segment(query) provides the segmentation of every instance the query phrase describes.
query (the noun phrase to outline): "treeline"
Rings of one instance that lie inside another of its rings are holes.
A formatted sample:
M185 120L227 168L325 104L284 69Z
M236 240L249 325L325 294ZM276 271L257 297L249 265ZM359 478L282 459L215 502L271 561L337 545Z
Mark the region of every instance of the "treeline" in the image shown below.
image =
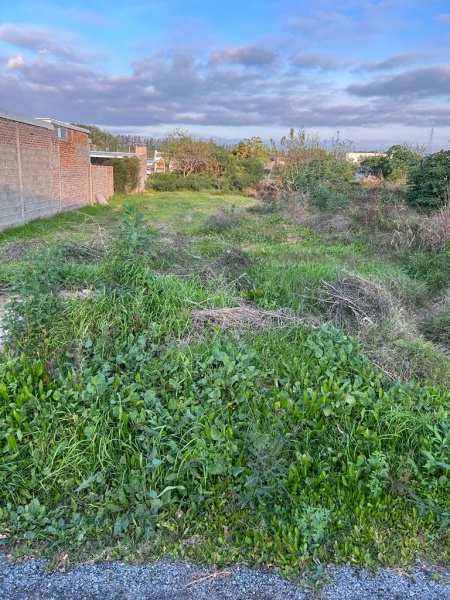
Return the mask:
M151 137L142 137L138 135L124 134L114 135L93 125L74 123L73 125L87 129L90 133L91 145L91 149L99 151L128 152L135 152L135 145L143 145L147 147L147 153L149 157L153 156L155 152L162 140Z
M325 143L316 135L307 134L304 129L292 130L278 142L271 140L269 146L259 137L246 138L233 146L220 145L213 141L196 138L181 130L175 130L161 139L147 138L136 135L114 135L95 126L83 124L74 124L89 130L93 150L133 152L137 144L147 145L148 157L153 156L156 149L160 150L164 158L164 171L153 174L148 181L148 187L160 191L173 191L179 189L207 189L240 190L257 189L260 195L278 198L287 195L297 194L318 208L327 209L344 206L349 203L348 192L356 185L362 185L354 180L357 173L373 176L381 181L406 183L404 198L409 204L424 207L438 207L448 202L450 195L450 151L442 150L433 154L425 155L424 148L410 146L406 143L391 146L386 153L367 158L359 164L347 161L346 154L352 150L352 143L335 135L330 144Z

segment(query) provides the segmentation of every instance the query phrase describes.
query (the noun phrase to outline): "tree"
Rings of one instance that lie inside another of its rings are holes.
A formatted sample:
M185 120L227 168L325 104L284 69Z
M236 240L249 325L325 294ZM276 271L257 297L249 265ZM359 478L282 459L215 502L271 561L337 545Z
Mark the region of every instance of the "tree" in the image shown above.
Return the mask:
M169 166L171 173L153 175L147 184L155 189L205 189L210 188L242 190L249 187L257 187L263 176L263 164L260 159L252 155L244 157L233 153L225 147L217 144L211 140L202 140L194 138L184 131L176 130L166 136L160 146L165 162Z
M277 164L272 172L272 176L286 192L308 191L317 185L324 186L339 192L346 192L353 183L357 167L355 164L346 161L346 155L352 143L347 140L342 141L338 134L333 138L331 146L327 148L317 135L308 135L304 129L300 129L297 134L292 127L288 136L283 137L278 145L272 140L273 150L278 155Z
M363 161L360 166L363 171L369 174L392 181L396 181L405 178L410 169L414 167L420 159L420 153L418 148L414 149L410 148L407 144L398 144L390 147L385 154L368 158Z
M216 144L211 140L207 141L197 140L181 130L176 130L167 135L162 142L160 148L164 156L172 171L177 173L184 177L194 174L201 174L212 170L213 171L217 169L215 148Z
M240 158L246 158L253 157L257 158L264 163L269 160L271 153L270 149L263 141L260 137L254 137L245 139L234 146L231 153Z
M91 147L93 150L104 151L116 151L119 149L120 143L119 139L115 136L108 132L97 127L92 125L80 124L72 124L78 127L80 127L88 130L91 141Z
M441 206L450 200L450 150L446 151L442 150L422 158L415 168L408 173L407 182L408 187L407 198L407 202L412 205L432 208Z

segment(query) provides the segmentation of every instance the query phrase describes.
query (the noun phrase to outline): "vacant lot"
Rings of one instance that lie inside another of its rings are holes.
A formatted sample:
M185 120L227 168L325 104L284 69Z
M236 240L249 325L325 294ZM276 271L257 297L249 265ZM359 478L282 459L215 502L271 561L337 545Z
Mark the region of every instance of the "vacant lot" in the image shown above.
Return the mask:
M449 561L450 465L449 259L448 245L418 243L414 236L430 222L402 206L366 202L339 213L310 212L301 199L263 203L240 195L179 192L115 198L109 207L91 207L3 233L0 237L0 285L7 303L2 316L5 345L0 372L0 543L18 554L146 560L153 556L186 557L219 565L235 562L275 565L288 574L310 571L325 562L378 566L408 565L418 556Z

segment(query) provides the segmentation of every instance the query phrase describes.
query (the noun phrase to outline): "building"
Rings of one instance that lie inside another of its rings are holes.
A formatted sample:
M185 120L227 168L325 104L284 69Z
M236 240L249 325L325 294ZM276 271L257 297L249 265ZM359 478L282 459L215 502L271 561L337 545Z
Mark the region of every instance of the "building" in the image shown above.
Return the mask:
M381 156L385 156L385 153L373 151L371 152L352 152L346 153L346 161L360 164L363 161L370 158Z
M0 109L0 230L10 226L19 225L38 217L51 215L57 212L91 204L101 199L107 199L114 194L113 167L99 164L91 164L91 156L89 134L88 130L49 118L33 118ZM147 150L139 147L133 155L138 157L141 163L139 187L139 191L144 189L147 172L146 162Z

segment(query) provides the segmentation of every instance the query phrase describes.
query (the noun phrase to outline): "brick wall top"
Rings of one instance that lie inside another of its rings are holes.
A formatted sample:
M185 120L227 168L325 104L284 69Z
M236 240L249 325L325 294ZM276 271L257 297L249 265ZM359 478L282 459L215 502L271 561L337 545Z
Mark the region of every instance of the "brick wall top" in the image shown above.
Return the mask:
M52 129L52 125L50 123L30 117L9 111L0 109L0 118L2 118L27 124L34 125L34 126L48 129Z

